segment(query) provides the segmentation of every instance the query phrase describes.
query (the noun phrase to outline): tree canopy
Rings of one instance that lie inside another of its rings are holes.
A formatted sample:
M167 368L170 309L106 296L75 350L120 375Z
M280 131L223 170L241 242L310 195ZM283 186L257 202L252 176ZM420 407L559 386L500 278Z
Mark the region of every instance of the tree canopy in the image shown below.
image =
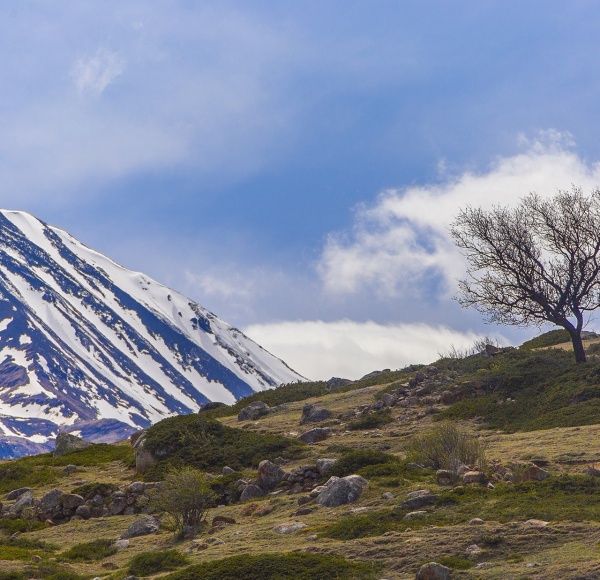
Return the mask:
M553 197L543 198L533 192L522 199L515 208L496 206L491 210L470 207L460 210L450 230L455 243L464 253L468 261L467 278L460 281L458 301L464 306L473 306L486 315L489 321L512 325L526 326L550 322L567 330L572 342L576 360L583 363L586 359L581 335L588 313L600 307L600 190L596 189L586 196L580 188L574 186L570 191L558 191Z

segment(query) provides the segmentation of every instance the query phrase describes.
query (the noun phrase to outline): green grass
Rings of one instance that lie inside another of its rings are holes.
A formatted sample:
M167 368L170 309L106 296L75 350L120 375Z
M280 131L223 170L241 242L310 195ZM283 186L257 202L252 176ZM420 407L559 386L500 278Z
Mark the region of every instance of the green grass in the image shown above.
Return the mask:
M152 552L144 552L137 555L131 560L128 570L128 575L145 576L174 570L189 563L189 558L175 549Z
M278 435L257 433L226 426L201 414L194 414L166 418L148 429L144 444L147 449L160 459L159 464L145 472L144 476L148 479L160 478L168 471L188 466L207 471L219 470L226 465L236 469L258 465L262 459L273 459L279 455L292 458L301 457L306 446L301 442Z
M591 360L585 363L575 363L572 353L556 349L533 351L514 350L490 360L485 367L463 378L480 381L484 395L470 398L459 402L437 415L436 419L465 419L477 416L482 417L489 428L510 431L528 431L599 423L600 417L600 360Z
M519 348L524 350L528 350L552 346L568 342L570 342L570 336L566 330L562 329L557 329L542 334L536 337L523 343Z
M372 580L378 578L376 565L372 563L351 562L340 557L336 556L295 552L280 554L240 555L192 566L164 577L164 580L239 580L283 580L292 578L296 580Z
M35 531L43 529L47 527L46 523L35 520L18 518L16 519L0 518L0 530L7 535L12 535L16 533L22 533Z
M392 422L391 409L384 409L384 410L377 412L364 415L357 419L349 422L347 428L350 430L360 430L375 429Z
M33 555L43 556L47 556L54 553L57 547L41 541L25 539L27 538L15 537L17 538L4 538L0 539L0 560L21 560L26 561L30 560Z
M89 562L101 560L117 553L117 549L114 545L114 540L106 539L97 539L92 541L79 544L76 545L60 555L60 559L77 562Z
M390 454L381 451L373 450L352 450L342 454L342 455L334 465L331 473L336 476L341 477L358 473L362 469L369 466L379 465L397 461L396 457Z

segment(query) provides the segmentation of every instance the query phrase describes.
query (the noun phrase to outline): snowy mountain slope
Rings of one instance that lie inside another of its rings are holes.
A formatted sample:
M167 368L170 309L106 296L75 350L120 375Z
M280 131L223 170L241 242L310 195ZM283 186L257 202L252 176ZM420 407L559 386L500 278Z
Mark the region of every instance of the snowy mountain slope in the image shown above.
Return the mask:
M94 438L94 423L103 420L98 436L108 441L107 425L113 425L119 435L148 425L168 415L195 411L206 401L233 402L241 396L303 378L239 331L189 299L141 274L130 271L82 244L65 231L49 226L27 213L2 210L0 214L0 437L27 437L29 443L44 445L55 436L59 427L75 432L84 424L89 438Z

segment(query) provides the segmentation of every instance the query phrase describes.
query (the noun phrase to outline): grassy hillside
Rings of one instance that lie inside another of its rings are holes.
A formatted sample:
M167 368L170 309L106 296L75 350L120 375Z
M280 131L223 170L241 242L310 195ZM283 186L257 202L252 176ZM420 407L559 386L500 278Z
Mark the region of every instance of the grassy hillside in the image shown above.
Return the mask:
M146 448L162 453L158 466L143 475L135 472L131 445L95 446L57 458L45 455L0 463L0 489L2 494L19 487L32 487L35 499L55 488L91 497L98 491L107 497L137 480L161 478L169 471L189 464L211 473L210 484L215 492L255 477L259 460L277 458L286 472L314 464L317 458L337 459L332 476L360 475L369 481L357 502L332 508L319 505L305 493L289 493L284 487L243 504L223 493L209 513L207 526L195 537L178 541L164 521L159 533L131 538L127 547L116 548L114 542L140 515L125 515L73 520L57 526L23 517L0 519L0 580L52 579L77 580L96 578L120 580L135 572L139 577L184 580L194 578L245 579L256 578L300 578L413 579L420 565L433 560L452 568L454 578L490 579L525 578L600 578L600 479L584 474L587 467L600 461L600 362L595 359L577 366L568 351L522 348L488 358L482 356L438 360L435 371L421 366L380 374L328 393L323 382L292 385L255 395L231 407L162 421L147 432ZM461 424L486 449L486 482L477 484L439 483L434 469L413 464L415 436L427 433L442 419ZM256 421L237 421L237 413L247 404L259 399L278 409ZM321 423L298 425L305 402L331 411L331 417ZM328 428L328 438L311 446L298 443L297 435L315 426ZM526 480L524 472L532 459L550 474L543 482ZM434 497L419 509L407 502L409 492L428 490ZM292 534L276 534L273 527L288 522L302 522L306 527ZM209 523L215 515L233 522L211 529ZM225 477L216 477L224 464L239 470ZM392 395L400 397L394 407L379 408ZM470 523L475 517L483 521L478 526ZM507 468L513 479L502 479Z

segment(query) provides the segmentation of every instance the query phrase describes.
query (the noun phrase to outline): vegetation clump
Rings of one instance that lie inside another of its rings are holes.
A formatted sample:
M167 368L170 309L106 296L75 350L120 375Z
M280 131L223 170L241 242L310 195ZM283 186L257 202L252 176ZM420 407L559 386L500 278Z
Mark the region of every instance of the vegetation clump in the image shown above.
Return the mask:
M170 471L187 466L206 471L217 470L227 465L235 469L254 466L264 459L273 459L279 455L290 457L299 457L305 446L301 442L278 435L257 433L229 427L201 414L193 414L167 418L149 428L144 441L144 447L159 459L159 464L145 473L146 478L157 480Z
M414 436L410 442L407 449L408 455L411 460L433 469L444 469L455 470L461 465L475 466L483 470L486 464L485 445L480 439L467 430L447 421L435 425L425 432Z
M101 560L117 553L117 549L114 544L114 541L109 539L97 539L92 541L78 544L61 554L61 559L77 562L89 562Z
M392 422L391 409L384 409L384 410L372 413L366 414L355 420L349 422L347 428L350 430L357 430L376 429Z
M130 575L141 576L145 576L174 570L189 563L189 559L182 553L174 549L154 552L144 552L137 555L132 559L129 565L128 572ZM198 579L203 576L197 576Z
M313 580L317 577L321 580L373 580L377 577L377 565L370 563L352 562L338 556L294 552L290 553L278 554L239 555L191 566L185 569L166 576L163 580L196 580L200 578L204 580L255 580L259 577L263 580L280 580L284 578L294 578L294 580Z
M340 477L359 473L364 467L379 465L397 461L396 457L387 453L375 450L351 450L344 453L333 466L331 474Z

